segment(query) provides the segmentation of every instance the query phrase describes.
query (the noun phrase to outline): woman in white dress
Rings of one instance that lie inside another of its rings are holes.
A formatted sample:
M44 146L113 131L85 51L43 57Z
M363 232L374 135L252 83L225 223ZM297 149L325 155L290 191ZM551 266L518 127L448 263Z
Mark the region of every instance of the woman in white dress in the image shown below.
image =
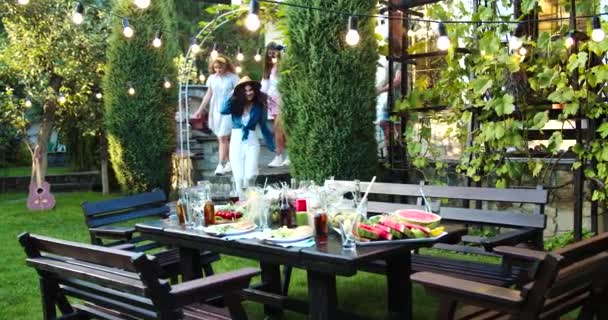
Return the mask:
M233 66L229 59L223 56L219 56L213 60L209 66L209 71L210 75L207 81L207 91L200 106L197 111L193 114L193 118L200 118L205 107L209 106L208 117L208 126L218 138L219 150L218 154L219 158L218 165L215 171L216 176L232 171L229 159L229 146L232 127L231 117L228 115L222 115L220 112L222 105L232 94L234 87L238 84L239 78L236 74Z

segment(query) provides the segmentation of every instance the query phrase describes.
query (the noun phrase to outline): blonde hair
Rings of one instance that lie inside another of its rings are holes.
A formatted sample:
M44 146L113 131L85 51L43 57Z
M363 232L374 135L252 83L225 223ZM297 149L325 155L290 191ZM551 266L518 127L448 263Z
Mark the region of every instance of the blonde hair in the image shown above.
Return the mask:
M214 65L217 64L221 67L225 68L226 72L232 73L236 73L234 67L229 58L225 56L221 55L219 56L212 60L211 59L208 68L209 74L215 74Z

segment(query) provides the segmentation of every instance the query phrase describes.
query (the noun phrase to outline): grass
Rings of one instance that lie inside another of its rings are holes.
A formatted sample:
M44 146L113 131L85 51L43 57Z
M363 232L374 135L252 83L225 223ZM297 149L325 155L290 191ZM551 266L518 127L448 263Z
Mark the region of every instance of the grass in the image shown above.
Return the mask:
M24 166L22 167L12 167L0 168L0 177L22 177L31 175L31 166ZM70 167L49 167L47 171L48 171L47 175L61 174L73 172L73 169Z
M25 204L26 194L22 193L0 194L0 206L3 217L0 226L0 255L2 259L0 265L0 320L4 319L19 320L40 319L42 314L37 276L33 269L24 265L25 255L17 240L17 235L25 231L74 241L89 242L88 234L80 207L81 201L95 201L107 198L98 193L88 192L55 194L58 206L53 210L44 212L28 212ZM337 282L339 304L339 308L378 319L384 318L386 295L386 282L383 276L361 272L355 276L347 278L339 277ZM437 302L431 297L426 295L421 287L414 286L414 319L421 320L434 319ZM258 266L255 261L223 256L219 262L214 263L214 269L218 272L237 269L244 266ZM307 295L306 276L302 270L294 270L290 290L290 296L305 299ZM245 303L250 319L264 319L261 305L253 303ZM304 316L287 312L285 319L305 319ZM115 197L119 195L108 196Z

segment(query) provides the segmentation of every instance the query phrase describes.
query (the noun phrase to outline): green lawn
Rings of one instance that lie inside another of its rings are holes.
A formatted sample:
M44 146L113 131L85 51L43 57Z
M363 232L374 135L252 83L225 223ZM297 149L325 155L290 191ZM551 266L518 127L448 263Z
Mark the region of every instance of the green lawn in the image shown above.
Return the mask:
M0 256L3 260L0 264L0 319L41 319L41 312L37 276L33 270L24 264L25 255L16 239L18 234L25 231L76 241L88 242L88 235L79 205L83 201L96 201L104 198L101 194L89 192L56 194L57 208L46 212L29 212L25 205L26 194L11 193L7 194L0 194L0 204L2 219L0 225ZM338 293L340 308L372 316L376 319L382 319L385 302L385 277L361 272L354 277L338 279ZM433 319L436 302L431 298L426 296L421 288L414 287L414 319ZM236 269L242 266L256 266L256 262L224 256L213 267L218 271ZM295 270L290 289L290 295L306 298L306 276L301 270ZM246 306L251 319L263 319L261 305L247 302ZM303 316L287 313L285 319L306 319Z
M12 177L31 176L31 166L24 166L22 167L14 167L0 168L0 177ZM48 167L48 173L49 175L69 173L74 171L71 167Z

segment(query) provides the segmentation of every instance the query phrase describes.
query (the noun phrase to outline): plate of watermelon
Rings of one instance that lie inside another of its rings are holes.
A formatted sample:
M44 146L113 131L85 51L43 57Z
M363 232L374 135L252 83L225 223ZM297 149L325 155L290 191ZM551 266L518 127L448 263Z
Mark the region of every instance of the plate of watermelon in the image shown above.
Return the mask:
M446 235L445 228L439 225L441 217L433 213L420 210L410 209L398 210L390 214L380 215L369 218L365 223L359 223L355 231L358 245L369 245L390 244L416 242L432 242Z

